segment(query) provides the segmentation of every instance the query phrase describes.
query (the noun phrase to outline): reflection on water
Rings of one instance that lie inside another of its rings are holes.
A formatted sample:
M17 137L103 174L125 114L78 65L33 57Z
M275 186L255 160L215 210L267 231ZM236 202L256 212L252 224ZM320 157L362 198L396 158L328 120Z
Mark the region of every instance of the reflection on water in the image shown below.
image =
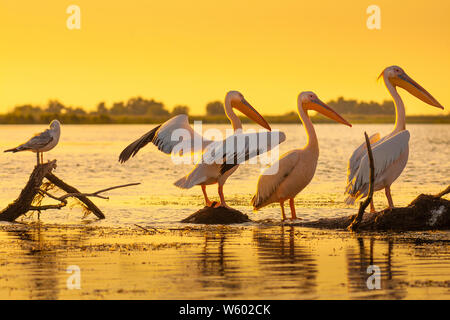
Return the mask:
M411 299L450 298L450 264L449 232L383 235L379 234L354 235L344 232L325 232L289 226L267 227L248 227L163 230L155 234L149 234L139 229L120 229L81 227L50 227L37 224L31 227L3 225L0 235L0 299L66 299L73 298L126 299L130 298L145 299L335 299ZM81 290L69 290L66 286L67 277L66 268L70 265L78 265L81 270ZM368 290L366 283L368 276L367 269L368 265L377 265L381 270L381 290Z
M315 297L317 282L317 267L313 254L303 242L297 241L296 236L299 231L296 231L294 227L287 227L281 226L279 230L254 228L253 237L255 242L258 260L261 272L268 275L267 284L263 291L272 292L276 292L279 288L283 288L283 291L291 292L292 296L307 297Z
M204 234L204 242L202 250L197 255L196 267L194 276L201 290L213 292L216 291L219 297L227 297L227 294L223 292L222 288L231 293L242 289L239 275L242 271L239 264L239 260L236 252L228 250L227 238L231 237L230 233L220 230L218 232L208 233Z
M401 299L406 297L407 293L405 289L398 280L405 277L407 273L401 270L397 270L396 266L393 262L393 250L394 244L393 239L389 238L379 241L380 245L376 248L383 254L375 255L374 252L375 240L373 236L366 240L362 237L356 238L357 246L347 249L349 291L356 295L360 294L364 295L367 290L367 281L368 275L367 270L370 265L375 265L379 267L381 271L381 281L384 285L381 297L388 299ZM384 249L385 253L382 252Z

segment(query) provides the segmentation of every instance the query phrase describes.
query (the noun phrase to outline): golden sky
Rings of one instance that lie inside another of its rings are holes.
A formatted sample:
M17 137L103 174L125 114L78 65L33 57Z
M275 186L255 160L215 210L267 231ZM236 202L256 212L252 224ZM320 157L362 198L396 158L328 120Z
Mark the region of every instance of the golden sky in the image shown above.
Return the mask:
M126 1L86 0L70 0L20 1L0 0L0 113L22 103L44 104L48 99L57 99L68 105L79 106L92 110L99 101L114 102L138 95L164 102L169 109L178 104L189 105L193 114L203 113L206 102L223 98L228 90L239 90L262 114L278 114L295 110L298 92L311 89L326 101L341 96L363 100L381 101L390 98L384 84L375 80L384 67L397 64L441 102L447 114L450 109L450 58L450 0L401 0L341 1L261 0L130 0ZM402 91L408 114L438 114L442 112L419 101ZM81 30L70 30L66 27L67 7L73 3L81 8ZM381 30L368 30L366 9L371 3L381 7Z

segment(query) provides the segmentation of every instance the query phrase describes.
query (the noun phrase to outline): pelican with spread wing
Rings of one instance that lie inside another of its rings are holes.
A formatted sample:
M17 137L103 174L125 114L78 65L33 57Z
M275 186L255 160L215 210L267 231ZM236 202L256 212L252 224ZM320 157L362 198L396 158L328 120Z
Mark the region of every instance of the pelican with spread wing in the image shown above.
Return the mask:
M303 148L290 151L283 155L275 162L263 172L258 181L256 193L251 202L255 211L272 203L278 202L281 207L282 219L286 219L284 208L284 202L289 199L292 219L297 219L294 203L294 199L298 193L302 191L311 181L314 176L319 156L319 148L318 141L313 124L310 119L308 114L308 110L314 110L326 116L335 121L351 127L351 124L344 119L330 107L323 102L312 92L302 92L298 97L298 113L306 132L307 138L307 143Z
M245 99L241 93L236 91L231 91L226 94L224 110L233 127L234 134L221 141L212 141L204 138L193 130L189 124L187 115L179 115L172 118L148 132L125 148L119 156L119 161L123 163L133 156L142 148L150 142L157 146L159 150L167 154L175 153L184 154L187 146L192 153L201 152L201 158L190 173L175 182L176 186L185 189L189 189L196 185L201 186L206 205L211 207L212 203L207 196L206 185L217 184L220 201L217 206L227 207L223 192L223 186L230 175L238 168L238 164L263 153L282 142L286 138L282 132L266 132L242 133L242 122L233 110L236 109L267 130L271 131L269 124ZM179 148L181 144L183 148Z
M407 75L403 69L397 66L390 66L383 71L380 75L384 80L384 82L395 103L396 113L396 119L394 129L391 133L381 138L379 133L375 134L370 137L370 141L374 159L375 178L374 189L376 191L384 189L388 202L389 208L394 208L390 187L395 180L400 176L408 161L410 132L406 130L405 111L404 104L396 88L401 87L419 99L428 104L437 108L444 109L442 105L429 93L416 82ZM346 204L353 204L359 199L367 196L370 182L369 163L365 143L363 143L353 153L348 163L346 195ZM372 200L371 205L371 211L374 212L375 208Z
M30 139L26 142L14 148L3 151L6 152L12 152L14 153L24 151L31 151L36 153L37 157L37 164L43 163L43 152L46 152L52 149L58 144L60 136L61 129L60 128L60 122L57 120L53 120L50 124L50 128L42 132L35 135Z

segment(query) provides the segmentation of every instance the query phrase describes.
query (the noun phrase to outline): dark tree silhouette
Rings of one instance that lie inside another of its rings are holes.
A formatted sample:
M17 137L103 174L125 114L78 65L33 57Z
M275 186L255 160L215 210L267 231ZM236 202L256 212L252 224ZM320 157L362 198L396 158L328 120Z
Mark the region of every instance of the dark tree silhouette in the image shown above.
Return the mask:
M154 99L148 100L141 97L136 97L128 100L123 114L134 115L147 115L151 116L160 117L168 116L171 114L165 108L163 103L152 100Z
M208 103L206 106L206 111L207 115L214 116L221 115L225 115L224 108L224 104L220 101L215 101Z
M28 115L32 114L41 113L42 111L42 109L38 106L33 106L29 104L25 104L27 105L16 106L14 109L13 113L15 113L23 115Z
M175 115L184 114L188 115L189 113L189 107L187 106L182 105L178 105L174 107L171 113L171 114L175 116Z
M115 102L117 103L113 103L112 108L111 106L110 113L113 115L123 115L126 111L126 110L125 106L123 102Z
M100 115L103 115L108 113L108 110L105 104L105 102L101 102L97 105L97 109L96 113Z
M369 102L359 102L355 100L351 99L347 100L340 96L337 100L333 100L328 103L331 107L339 113L344 114L367 114L376 115L374 114L383 115L391 115L395 114L395 109L393 101L386 100L381 104L373 101Z
M47 107L45 111L49 113L56 113L56 114L60 113L66 108L63 104L56 100L49 100Z

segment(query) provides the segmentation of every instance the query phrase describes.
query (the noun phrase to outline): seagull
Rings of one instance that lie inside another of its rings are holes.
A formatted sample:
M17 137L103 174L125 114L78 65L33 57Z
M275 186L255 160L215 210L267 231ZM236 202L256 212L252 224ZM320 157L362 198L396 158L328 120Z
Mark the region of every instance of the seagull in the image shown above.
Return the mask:
M3 151L6 152L12 152L14 153L24 151L31 151L36 153L37 157L37 165L42 164L43 162L43 153L52 149L57 145L59 140L61 131L60 126L60 122L57 120L53 120L50 124L50 128L40 133L38 133L26 142L14 148Z

